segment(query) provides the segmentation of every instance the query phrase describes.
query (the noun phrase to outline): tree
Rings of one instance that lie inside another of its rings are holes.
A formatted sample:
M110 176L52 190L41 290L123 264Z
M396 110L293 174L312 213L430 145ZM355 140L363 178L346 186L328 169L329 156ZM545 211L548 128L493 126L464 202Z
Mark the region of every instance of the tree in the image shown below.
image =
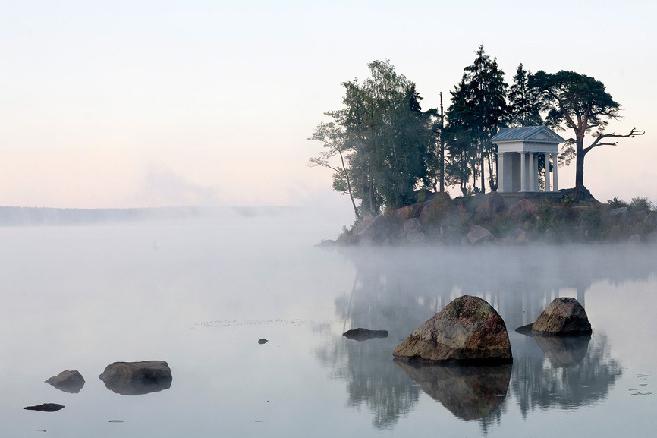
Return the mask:
M592 77L570 71L560 71L554 74L538 71L529 81L530 85L540 90L544 108L547 112L546 119L549 125L558 129L572 129L576 137L566 142L562 157L568 162L574 156L576 160L576 193L579 198L584 192L584 161L587 154L592 150L600 146L617 144L604 139L627 137L633 137L644 133L633 128L628 134L609 134L603 133L610 120L621 118L619 112L620 106L606 90L604 84ZM585 136L592 131L594 139L589 146L585 147Z
M347 163L351 154L344 129L334 122L319 123L311 139L312 140L321 141L324 145L325 150L319 153L317 156L310 159L311 166L321 166L333 170L333 188L337 191L348 194L350 198L356 218L361 219L359 210L356 205L351 184L350 173L348 170ZM334 165L332 157L339 157L339 164ZM330 117L333 113L327 113Z
M434 159L432 124L432 112L422 112L420 104L421 98L414 84L404 76L397 73L389 61L375 61L369 64L370 77L361 82L357 80L344 82L345 93L341 110L326 113L333 121L319 124L311 140L323 141L325 149L321 154L311 160L311 164L328 167L333 170L333 186L336 190L350 194L357 219L364 214L378 214L383 205L395 208L415 202L415 189L431 185L429 168ZM339 158L339 163L334 164L335 158ZM360 205L356 207L356 200L360 200Z
M493 167L497 168L497 159L496 146L489 140L504 123L507 113L506 93L508 86L504 80L504 73L499 67L496 60L489 57L485 52L484 47L480 46L476 52L476 57L472 65L465 67L462 79L452 92L452 103L448 110L449 127L454 134L466 135L464 139L453 138L461 149L464 141L470 141L473 151L467 155L473 156L477 159L472 165L473 187L477 192L477 174L480 179L481 191L485 193L485 173L486 159L488 163L489 186L492 190L496 190L497 184Z
M509 121L509 125L517 127L539 125L543 123L543 121L540 113L541 109L541 93L537 88L529 85L529 80L531 73L525 70L522 62L517 68L513 83L509 89L508 97L509 105L509 110L508 115Z

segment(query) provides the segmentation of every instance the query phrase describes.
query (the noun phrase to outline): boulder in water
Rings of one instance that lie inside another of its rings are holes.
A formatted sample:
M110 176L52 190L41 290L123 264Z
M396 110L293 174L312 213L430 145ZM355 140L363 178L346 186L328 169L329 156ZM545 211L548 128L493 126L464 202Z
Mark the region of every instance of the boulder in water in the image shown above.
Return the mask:
M53 412L58 411L66 407L63 405L58 404L54 403L47 403L43 404L30 406L23 408L26 410L45 412Z
M590 335L592 331L585 309L575 298L555 298L539 316L532 326L532 334L560 336L577 335Z
M384 338L388 337L388 330L373 330L362 328L354 328L356 329L351 329L343 333L344 337L358 341L362 341L375 338Z
M456 362L461 363L508 363L512 361L511 347L505 323L493 307L483 299L467 295L454 300L413 332L401 343L395 349L393 355L397 358L402 359L444 363Z
M76 370L65 370L55 376L49 377L45 382L64 392L73 393L79 393L85 383L83 376Z
M166 361L142 361L140 362L116 362L108 365L104 371L99 377L104 383L106 387L112 391L122 395L140 395L164 390L170 388L172 380L171 371Z

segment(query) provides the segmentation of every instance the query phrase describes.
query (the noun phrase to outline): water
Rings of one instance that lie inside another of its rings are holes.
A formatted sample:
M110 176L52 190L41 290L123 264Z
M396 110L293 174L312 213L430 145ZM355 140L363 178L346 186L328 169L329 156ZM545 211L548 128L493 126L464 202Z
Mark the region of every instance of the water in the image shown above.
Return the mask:
M466 249L410 248L344 249L316 248L312 244L334 233L336 225L318 214L289 213L272 216L223 216L187 220L63 227L20 227L0 229L0 288L3 303L0 307L0 437L127 437L238 436L242 437L429 436L454 437L653 436L657 410L657 319L657 247L621 245ZM453 298L465 293L481 296L498 309L510 329L530 322L554 296L577 296L585 305L595 333L590 340L539 340L510 332L515 363L508 367L470 368L415 368L392 361L391 351L399 341ZM121 396L106 389L98 377L108 363L124 360L167 360L174 378L170 389L139 396ZM87 381L80 394L67 394L42 382L63 369L78 369ZM340 334L352 326L389 330L390 337L361 342L346 340ZM22 407L47 401L67 406L56 413L26 412ZM258 345L258 338L269 338L268 344Z

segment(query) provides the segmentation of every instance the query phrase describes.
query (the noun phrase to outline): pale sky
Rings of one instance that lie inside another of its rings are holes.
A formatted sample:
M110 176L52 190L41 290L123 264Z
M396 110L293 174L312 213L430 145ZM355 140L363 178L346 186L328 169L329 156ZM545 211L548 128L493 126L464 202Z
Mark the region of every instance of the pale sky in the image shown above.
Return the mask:
M649 1L516 1L383 1L233 2L190 0L168 1L0 0L0 205L75 207L118 207L202 204L220 205L332 203L349 210L349 201L331 194L329 173L307 166L307 161L321 146L307 140L324 111L340 107L342 81L367 75L366 62L387 58L419 88L425 108L437 105L440 90L447 95L482 42L510 79L520 61L531 71L573 70L599 78L623 108L624 119L611 123L609 130L624 131L636 126L648 132L641 138L623 141L622 146L593 152L587 157L585 183L597 198L644 196L657 200L657 158L655 117L657 56L656 3ZM574 185L574 165L560 171L561 187Z

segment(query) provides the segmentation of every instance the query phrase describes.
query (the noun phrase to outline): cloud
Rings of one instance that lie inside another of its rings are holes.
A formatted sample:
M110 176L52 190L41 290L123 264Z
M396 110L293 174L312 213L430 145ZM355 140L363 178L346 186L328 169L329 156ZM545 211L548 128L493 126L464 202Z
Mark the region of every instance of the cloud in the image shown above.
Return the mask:
M162 166L151 166L146 173L141 186L137 193L136 199L140 204L144 204L152 206L179 206L183 205L200 206L207 206L218 205L220 201L219 191L214 187L201 185L193 182L170 169Z

